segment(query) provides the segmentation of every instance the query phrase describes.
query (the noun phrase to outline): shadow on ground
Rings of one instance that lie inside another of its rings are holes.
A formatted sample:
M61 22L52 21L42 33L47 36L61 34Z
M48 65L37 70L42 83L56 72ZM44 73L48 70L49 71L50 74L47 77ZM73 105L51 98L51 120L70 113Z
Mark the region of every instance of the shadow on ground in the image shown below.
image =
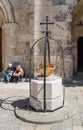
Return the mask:
M0 99L0 107L5 110L14 111L15 108L22 109L30 111L32 111L32 110L29 106L29 98L22 99L24 98L22 97L18 97L12 96L14 97L8 97L4 99Z
M29 105L29 98L25 98L27 99L22 99L15 101L11 104L14 108L17 108L27 110L32 111L32 110Z

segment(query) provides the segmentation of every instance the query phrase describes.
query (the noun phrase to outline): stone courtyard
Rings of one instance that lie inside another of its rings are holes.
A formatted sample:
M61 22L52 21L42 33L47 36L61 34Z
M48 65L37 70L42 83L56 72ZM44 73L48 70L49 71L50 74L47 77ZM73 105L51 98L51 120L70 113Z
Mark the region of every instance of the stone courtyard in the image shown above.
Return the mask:
M55 118L55 122L44 122L45 118L44 115L42 118L43 122L45 123L40 123L40 121L41 119L38 120L40 114L41 116L41 112L40 113L34 112L33 115L31 111L27 112L26 107L27 106L23 106L25 109L21 107L22 105L23 105L21 101L20 103L20 107L19 104L17 101L19 101L23 99L27 99L29 96L29 82L12 83L8 83L0 82L0 130L83 130L83 85L75 83L70 85L65 85L65 102L68 103L69 107L70 108L66 108L65 111L62 111L65 115L66 109L70 109L70 113L68 116L68 118L66 118L63 120L58 120L62 118L62 113L58 113L58 111L56 111L55 115L58 115L54 117L54 115L53 114L53 118ZM16 109L17 109L17 113L21 118L20 117L19 120L15 114L15 108L14 103L17 102ZM49 113L48 120L52 121L52 111L51 115ZM19 107L21 111L21 113L19 113L19 112ZM32 120L30 123L29 121L32 119ZM33 122L34 120L38 122ZM27 102L28 104L28 99ZM70 104L69 102L70 99ZM28 120L23 120L26 119ZM75 103L75 107L74 105ZM26 110L26 114L25 112ZM43 114L45 114L44 112ZM40 115L40 119L41 117ZM25 119L22 119L23 118Z
M46 30L45 25L41 26L40 23L45 21L46 16L48 16L48 22L54 22L54 24L49 26L50 35L48 36L56 40L59 49L51 43L52 47L52 51L51 56L53 64L57 67L56 75L62 77L64 83L68 84L64 84L64 107L53 112L49 112L43 113L32 110L29 105L30 90L28 79L26 82L10 83L5 83L0 80L0 130L83 130L83 72L83 33L83 0L0 0L0 72L2 76L9 62L15 64L13 65L21 64L24 69L26 73L26 79L30 73L30 50L33 45L35 41L45 36L44 31ZM32 56L32 75L35 75L34 71L41 59L38 45L33 49ZM55 50L58 49L58 52L55 56ZM78 77L74 77L77 73ZM42 52L42 46L41 50ZM56 56L57 55L57 59Z

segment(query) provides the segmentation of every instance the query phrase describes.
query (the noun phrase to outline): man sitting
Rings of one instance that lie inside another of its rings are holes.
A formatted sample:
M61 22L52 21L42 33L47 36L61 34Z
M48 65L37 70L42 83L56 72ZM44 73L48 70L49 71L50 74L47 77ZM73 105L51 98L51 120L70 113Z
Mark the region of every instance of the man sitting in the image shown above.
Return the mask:
M9 64L8 65L8 66L5 72L4 81L7 82L11 82L14 71L14 68L11 63Z

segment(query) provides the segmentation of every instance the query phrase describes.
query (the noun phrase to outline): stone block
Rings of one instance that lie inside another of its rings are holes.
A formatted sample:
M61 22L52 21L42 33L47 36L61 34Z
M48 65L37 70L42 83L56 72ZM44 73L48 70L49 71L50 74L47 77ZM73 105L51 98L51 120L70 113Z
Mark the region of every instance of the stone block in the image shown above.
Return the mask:
M51 111L52 111L62 106L63 106L63 89L62 82L62 78L54 76L57 77L53 79L52 77L49 78L48 76L46 79L46 110ZM43 88L44 84L44 81L42 80L32 80L31 83L31 89L30 100L30 104L34 109L39 110L43 110L44 106L44 86Z
M49 80L51 81L46 81L46 99L52 99L61 95L63 91L62 81L63 80L59 78L56 80L52 80L54 81ZM31 96L34 96L35 98L42 99L43 98L44 88L43 90L44 81L42 80L32 80L31 83Z
M63 106L63 93L62 95L56 98L47 100L46 98L46 110L48 111L52 111L57 109ZM34 108L36 110L44 110L44 102L43 98L41 99L37 99L33 97L30 97L30 106Z
M52 0L52 4L55 5L62 5L66 4L65 1L66 0Z
M74 5L76 2L76 0L65 0L65 3L69 5Z
M52 25L50 29L52 32L52 36L55 37L57 38L55 39L62 39L60 40L66 39L70 39L71 37L71 33L69 29L70 26L71 25L66 22L56 22L56 23L53 27ZM55 30L56 30L56 31L55 32Z
M53 8L53 12L54 18L55 18L57 22L64 21L65 23L66 20L68 8L68 5L59 5L51 7Z
M42 110L43 108L43 106L42 101L40 101L37 99L31 96L30 97L30 106L34 108L36 110Z

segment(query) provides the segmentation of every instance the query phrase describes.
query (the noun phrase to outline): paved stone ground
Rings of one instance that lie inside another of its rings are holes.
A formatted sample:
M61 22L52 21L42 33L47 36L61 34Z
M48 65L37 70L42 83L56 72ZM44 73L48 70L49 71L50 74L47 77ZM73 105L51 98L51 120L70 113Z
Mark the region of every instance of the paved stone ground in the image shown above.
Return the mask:
M62 121L57 123L49 124L40 125L42 124L36 124L25 122L15 117L14 111L13 102L23 98L27 99L29 96L29 87L28 82L15 83L11 83L5 84L7 83L0 82L0 130L83 130L83 86L81 85L70 85L67 87L65 87L65 98L66 98L72 101L76 104L77 109L76 113L72 117L67 120Z

